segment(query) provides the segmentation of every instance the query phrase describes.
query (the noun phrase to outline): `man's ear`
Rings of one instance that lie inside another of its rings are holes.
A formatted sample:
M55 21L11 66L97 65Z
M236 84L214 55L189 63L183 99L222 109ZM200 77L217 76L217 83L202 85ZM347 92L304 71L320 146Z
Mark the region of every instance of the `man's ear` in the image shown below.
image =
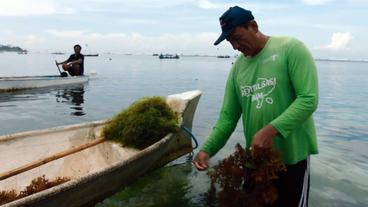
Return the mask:
M251 20L248 25L248 28L250 28L257 33L258 31L259 33L258 25L256 21L255 20Z

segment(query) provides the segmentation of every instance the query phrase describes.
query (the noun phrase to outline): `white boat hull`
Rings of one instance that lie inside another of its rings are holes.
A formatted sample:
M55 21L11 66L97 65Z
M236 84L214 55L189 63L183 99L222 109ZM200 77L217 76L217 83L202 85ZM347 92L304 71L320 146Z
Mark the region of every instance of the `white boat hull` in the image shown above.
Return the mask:
M79 84L83 83L88 82L89 78L89 76L75 76L71 77L49 76L23 76L19 77L1 77L0 80L0 91L8 91L21 89L36 88L55 86L58 86L72 84Z
M14 189L18 192L31 183L32 179L44 175L49 179L53 179L57 177L70 177L70 181L43 191L4 205L4 206L86 206L94 204L117 191L153 169L160 167L181 156L192 152L191 137L182 130L176 133L168 135L160 141L143 150L122 147L115 143L107 141L79 152L67 156L45 164L33 169L0 181L0 190L9 190ZM108 121L99 121L88 123L28 132L0 136L0 174L18 167L65 150L79 146L97 139L101 138L101 129ZM181 125L191 130L194 113L201 94L199 90L168 96L167 101L171 108L179 114Z

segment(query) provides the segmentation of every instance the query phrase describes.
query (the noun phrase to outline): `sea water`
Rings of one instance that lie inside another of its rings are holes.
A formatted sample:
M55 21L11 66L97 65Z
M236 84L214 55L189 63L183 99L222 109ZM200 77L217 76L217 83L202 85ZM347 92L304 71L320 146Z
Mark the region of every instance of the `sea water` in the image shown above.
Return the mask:
M198 89L203 92L193 121L193 131L201 146L217 120L222 101L224 88L228 73L234 58L220 59L213 57L183 57L171 60L161 60L154 56L141 55L100 54L100 57L85 57L85 74L92 74L89 83L82 85L47 88L0 94L0 134L5 134L29 130L41 129L109 118L114 115L140 97L158 95L162 96ZM366 152L368 148L368 81L363 81L368 75L368 63L348 62L317 62L320 93L319 107L314 114L317 130L320 154L311 157L311 177L310 206L368 206L368 156ZM205 172L198 172L187 159L182 158L141 178L131 186L123 189L96 206L104 206L207 206L203 194L209 189L209 180ZM68 55L33 54L23 55L12 53L0 53L0 76L47 75L55 75L59 73L54 60L62 61L68 58ZM226 145L211 161L212 166L233 152L236 143L244 144L242 126L238 126Z

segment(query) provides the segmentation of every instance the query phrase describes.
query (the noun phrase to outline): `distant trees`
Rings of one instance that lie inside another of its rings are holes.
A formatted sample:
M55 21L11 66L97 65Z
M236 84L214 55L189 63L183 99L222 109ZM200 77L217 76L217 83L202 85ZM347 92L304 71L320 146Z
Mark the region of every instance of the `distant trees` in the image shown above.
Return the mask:
M25 49L23 49L17 46L5 45L1 45L0 43L0 52L16 52L21 53L25 53L28 51Z

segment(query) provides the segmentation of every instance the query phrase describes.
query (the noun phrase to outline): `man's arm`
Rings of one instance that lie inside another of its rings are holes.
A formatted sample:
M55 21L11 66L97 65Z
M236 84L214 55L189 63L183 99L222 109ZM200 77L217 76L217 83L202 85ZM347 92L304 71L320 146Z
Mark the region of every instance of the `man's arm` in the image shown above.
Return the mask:
M57 65L61 65L67 63L68 60L66 60L62 62L57 62Z
M68 62L68 64L74 64L79 63L79 64L83 62L82 58L80 58L80 59Z
M194 166L199 170L203 170L207 169L209 165L209 161L210 157L208 153L204 151L200 150L193 161Z
M236 85L234 75L236 65L235 63L229 75L226 85L223 103L220 113L219 119L217 120L216 124L204 145L201 150L206 152L211 156L215 155L226 143L230 136L234 130L240 117L242 113L238 95L237 96L235 85Z
M225 92L224 99L219 118L209 137L203 146L201 150L197 155L193 161L193 163L197 169L202 170L207 169L208 165L209 158L215 154L225 145L231 134L234 130L240 117L242 112L238 97L236 93L235 84L233 75L235 68L232 68L227 81Z
M70 65L74 64L79 63L79 64L83 62L82 58L79 59L74 61L69 61L67 60L56 64L60 65L65 64Z
M288 70L291 82L295 91L296 98L290 106L279 116L270 123L256 133L253 138L252 149L261 148L267 148L272 147L273 142L273 138L280 134L285 138L286 138L305 121L309 118L316 109L318 104L318 81L316 67L313 58L303 43L298 41L288 49Z
M66 60L62 62L58 62L57 65L68 64L69 64L71 59L72 59L72 55L70 55L70 57Z
M260 130L254 135L252 145L252 149L259 148L268 148L272 147L274 137L279 134L277 130L270 124L268 124Z
M281 115L271 122L271 125L276 128L283 137L286 138L297 128L311 116L313 112L317 109L318 103L318 83L317 72L315 64L312 56L304 45L304 44L298 41L295 45L291 46L289 50L289 56L287 64L288 64L288 70L291 82L294 89L296 98L293 102Z

